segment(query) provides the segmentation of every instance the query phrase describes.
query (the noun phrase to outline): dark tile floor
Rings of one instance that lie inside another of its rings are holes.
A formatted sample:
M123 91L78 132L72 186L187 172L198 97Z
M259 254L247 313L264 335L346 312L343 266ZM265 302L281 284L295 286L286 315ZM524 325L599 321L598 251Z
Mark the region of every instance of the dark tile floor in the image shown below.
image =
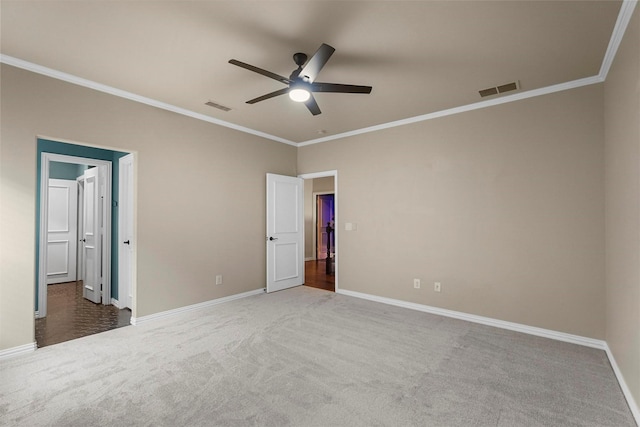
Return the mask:
M305 261L305 285L308 286L335 292L335 275L333 274L326 275L326 261L324 260Z
M35 320L35 334L38 347L42 347L98 333L125 326L130 324L131 311L127 309L121 310L112 305L105 305L95 304L83 298L82 293L82 281L48 285L47 293L47 317Z
M42 347L98 333L125 326L130 324L131 311L127 309L121 310L112 305L107 306L93 303L82 297L82 282L69 282L58 284L48 285L48 295L47 302L48 312L47 317L35 320L35 334L38 347ZM335 275L326 275L326 264L324 259L317 261L306 261L305 266L305 285L330 291L335 291Z

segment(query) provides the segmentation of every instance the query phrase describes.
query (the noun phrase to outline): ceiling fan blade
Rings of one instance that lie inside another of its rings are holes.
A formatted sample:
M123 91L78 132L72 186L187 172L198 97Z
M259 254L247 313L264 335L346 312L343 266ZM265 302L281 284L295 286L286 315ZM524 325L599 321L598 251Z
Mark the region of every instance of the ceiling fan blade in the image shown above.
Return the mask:
M321 114L321 110L312 94L309 99L305 102L305 104L311 113L315 116Z
M357 93L368 94L372 92L372 87L370 86L353 85L343 84L330 83L316 82L311 85L312 92L322 92L345 93Z
M281 95L288 93L289 89L290 88L284 88L277 91L275 91L253 99L246 102L248 104L254 104L258 102L262 101Z
M333 47L323 43L320 47L314 54L300 72L299 76L305 78L306 76L306 81L310 82L314 81L321 70L335 51Z
M290 84L291 80L285 77L257 67L251 65L234 59L230 59L229 63L240 67L257 73L262 75L273 79L285 84Z

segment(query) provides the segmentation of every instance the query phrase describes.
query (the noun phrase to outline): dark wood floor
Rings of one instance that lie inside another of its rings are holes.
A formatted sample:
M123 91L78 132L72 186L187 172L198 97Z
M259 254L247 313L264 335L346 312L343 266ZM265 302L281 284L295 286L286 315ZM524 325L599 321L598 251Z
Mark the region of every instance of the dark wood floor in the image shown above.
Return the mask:
M326 260L316 260L314 261L305 261L305 285L308 286L335 292L335 274L326 275Z
M125 309L121 310L111 305L107 306L93 303L82 297L82 282L69 282L60 284L48 285L47 294L47 317L35 320L35 334L38 347L42 347L94 334L129 325L132 311ZM305 261L305 285L316 288L335 292L335 274L326 275L326 260Z
M112 305L105 305L95 304L82 297L82 281L48 285L47 293L47 317L35 320L35 333L38 348L94 334L129 325L132 311L125 309L121 310Z

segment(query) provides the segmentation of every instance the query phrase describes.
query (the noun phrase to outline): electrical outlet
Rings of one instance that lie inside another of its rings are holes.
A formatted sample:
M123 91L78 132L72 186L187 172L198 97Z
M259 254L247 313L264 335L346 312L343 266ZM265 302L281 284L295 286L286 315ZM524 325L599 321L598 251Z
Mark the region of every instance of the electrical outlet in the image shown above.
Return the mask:
M437 292L441 292L441 283L439 282L434 282L434 291Z
M420 289L421 283L420 279L416 278L415 277L413 282L414 284L414 288L416 289Z
M216 285L222 285L223 281L223 276L221 275L216 275L215 282Z

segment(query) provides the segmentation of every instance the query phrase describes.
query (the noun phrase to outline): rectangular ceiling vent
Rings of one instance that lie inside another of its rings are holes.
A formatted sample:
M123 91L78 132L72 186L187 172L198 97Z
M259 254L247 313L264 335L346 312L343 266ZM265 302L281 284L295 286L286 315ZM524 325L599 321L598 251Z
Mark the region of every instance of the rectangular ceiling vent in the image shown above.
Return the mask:
M214 102L213 101L209 101L204 104L221 110L227 112L231 110L231 108L230 108Z
M519 82L515 81L517 82L512 82L495 87L484 89L479 91L480 97L485 97L512 91L519 89Z

